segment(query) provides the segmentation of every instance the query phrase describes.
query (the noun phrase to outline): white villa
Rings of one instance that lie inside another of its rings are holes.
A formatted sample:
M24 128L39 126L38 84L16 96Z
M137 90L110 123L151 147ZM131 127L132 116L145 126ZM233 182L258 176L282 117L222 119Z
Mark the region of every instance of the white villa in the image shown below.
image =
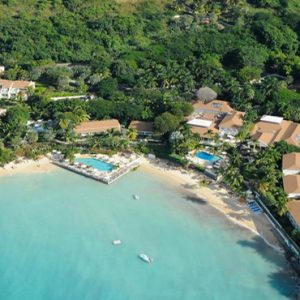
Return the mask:
M103 133L108 131L111 130L115 130L119 132L121 132L121 126L118 120L114 119L113 119L108 120L94 121L89 121L83 122L75 127L74 132L79 136L85 136Z
M193 104L194 112L191 120L186 123L190 126L192 132L199 134L200 136L204 136L209 138L208 133L217 134L221 137L233 137L237 135L239 131L243 124L243 118L245 113L234 110L227 101L219 100L213 100L207 103L199 101Z
M29 88L35 89L35 83L31 81L12 81L8 80L0 79L0 99L9 99L16 98L19 94L23 94L25 99L25 101L28 97L28 92Z
M268 115L263 115L259 121L255 123L254 127L251 133L253 139L257 140L262 147L266 147L276 142L285 141L289 144L294 145L300 147L300 124L291 121L285 120L281 117Z
M284 155L282 161L282 170L284 175L283 180L284 190L288 196L288 198L300 198L300 174L299 176L300 168L300 153L292 152L294 153L289 153Z

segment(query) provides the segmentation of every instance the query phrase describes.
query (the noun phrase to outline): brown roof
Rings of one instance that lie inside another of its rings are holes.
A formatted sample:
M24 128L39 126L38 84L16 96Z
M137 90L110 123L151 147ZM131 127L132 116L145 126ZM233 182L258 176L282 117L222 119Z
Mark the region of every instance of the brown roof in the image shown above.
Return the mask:
M287 205L287 208L290 214L298 225L300 226L300 201L298 200L292 200L294 201L289 201Z
M137 130L139 132L152 132L154 131L154 127L153 122L137 121L132 121L128 127Z
M300 124L290 121L284 120L280 123L274 123L262 121L259 121L255 124L251 134L254 139L256 139L264 145L268 145L272 143L281 141L285 141L289 144L294 145L300 147Z
M112 120L92 121L82 122L82 123L75 127L75 132L78 134L99 133L103 132L113 129L120 131L121 129L121 127L119 121L115 119L110 119Z
M291 153L283 155L282 164L282 169L285 170L300 170L300 153L294 152L292 153Z
M300 175L288 175L283 177L283 181L284 189L287 194L296 193L300 193Z
M193 104L193 106L195 110L214 111L217 113L228 113L233 111L233 109L229 104L227 101L219 100L214 100L207 103L206 103L199 101Z
M243 118L245 114L244 112L243 112L236 111L231 114L227 114L223 120L221 122L219 126L223 128L232 128L234 127L239 129L243 124Z
M192 126L190 126L191 131L200 135L200 136L204 136L210 131L214 133L218 133L219 132L217 122L215 117L213 114L205 113L201 118L201 119L206 120L212 121L210 127Z
M22 89L26 89L30 87L34 87L35 86L34 82L30 81L13 81L0 79L0 86L2 86L4 88L13 88Z

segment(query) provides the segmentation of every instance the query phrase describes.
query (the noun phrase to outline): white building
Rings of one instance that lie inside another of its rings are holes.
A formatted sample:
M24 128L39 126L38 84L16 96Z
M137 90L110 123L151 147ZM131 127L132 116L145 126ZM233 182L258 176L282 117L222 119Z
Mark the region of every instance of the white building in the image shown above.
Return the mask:
M28 92L29 88L35 89L35 83L31 81L13 81L0 79L0 99L9 99L16 98L19 94L23 94L25 101L28 97Z
M5 71L5 67L4 66L0 66L0 75L4 73Z

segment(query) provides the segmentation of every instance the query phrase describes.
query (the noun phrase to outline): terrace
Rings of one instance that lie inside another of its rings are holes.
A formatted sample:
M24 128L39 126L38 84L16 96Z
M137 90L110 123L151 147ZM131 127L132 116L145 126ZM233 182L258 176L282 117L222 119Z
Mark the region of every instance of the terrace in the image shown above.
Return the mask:
M101 154L93 156L86 156L77 155L75 162L72 162L64 157L59 151L53 151L51 156L51 160L53 164L68 170L103 183L108 184L112 183L140 165L140 161L139 157L133 154L123 154L123 153L114 155L111 157ZM85 164L81 162L81 161L87 162Z

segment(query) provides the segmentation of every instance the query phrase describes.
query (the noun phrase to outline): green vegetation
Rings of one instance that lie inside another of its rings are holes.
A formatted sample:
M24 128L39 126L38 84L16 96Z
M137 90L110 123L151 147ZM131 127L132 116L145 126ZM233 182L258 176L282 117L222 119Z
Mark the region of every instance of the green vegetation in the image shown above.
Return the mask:
M230 158L230 165L223 170L224 181L237 193L242 194L247 188L251 187L258 191L266 202L266 204L272 208L281 216L286 212L288 199L283 189L281 165L282 155L291 152L295 151L299 152L299 148L287 145L284 141L259 151L254 148L249 152L249 147L247 143L239 145L238 149L236 148L230 148L228 151Z
M300 10L298 1L261 0L213 1L202 0L192 1L183 0L149 1L108 1L46 0L42 1L2 0L0 4L0 63L8 68L5 76L10 79L29 79L37 81L48 87L44 90L40 86L35 101L41 106L45 99L56 93L69 94L91 92L96 93L99 98L90 112L92 118L116 117L126 124L133 118L151 120L167 111L177 115L175 111L181 102L193 99L195 90L204 85L214 88L218 93L219 97L230 100L235 107L246 111L252 106L260 113L281 114L290 119L299 120L298 113L295 117L289 112L295 109L295 101L300 98L297 93L287 102L284 89L293 82L296 87L300 78L299 35ZM41 117L47 115L47 106L44 111L40 112Z

